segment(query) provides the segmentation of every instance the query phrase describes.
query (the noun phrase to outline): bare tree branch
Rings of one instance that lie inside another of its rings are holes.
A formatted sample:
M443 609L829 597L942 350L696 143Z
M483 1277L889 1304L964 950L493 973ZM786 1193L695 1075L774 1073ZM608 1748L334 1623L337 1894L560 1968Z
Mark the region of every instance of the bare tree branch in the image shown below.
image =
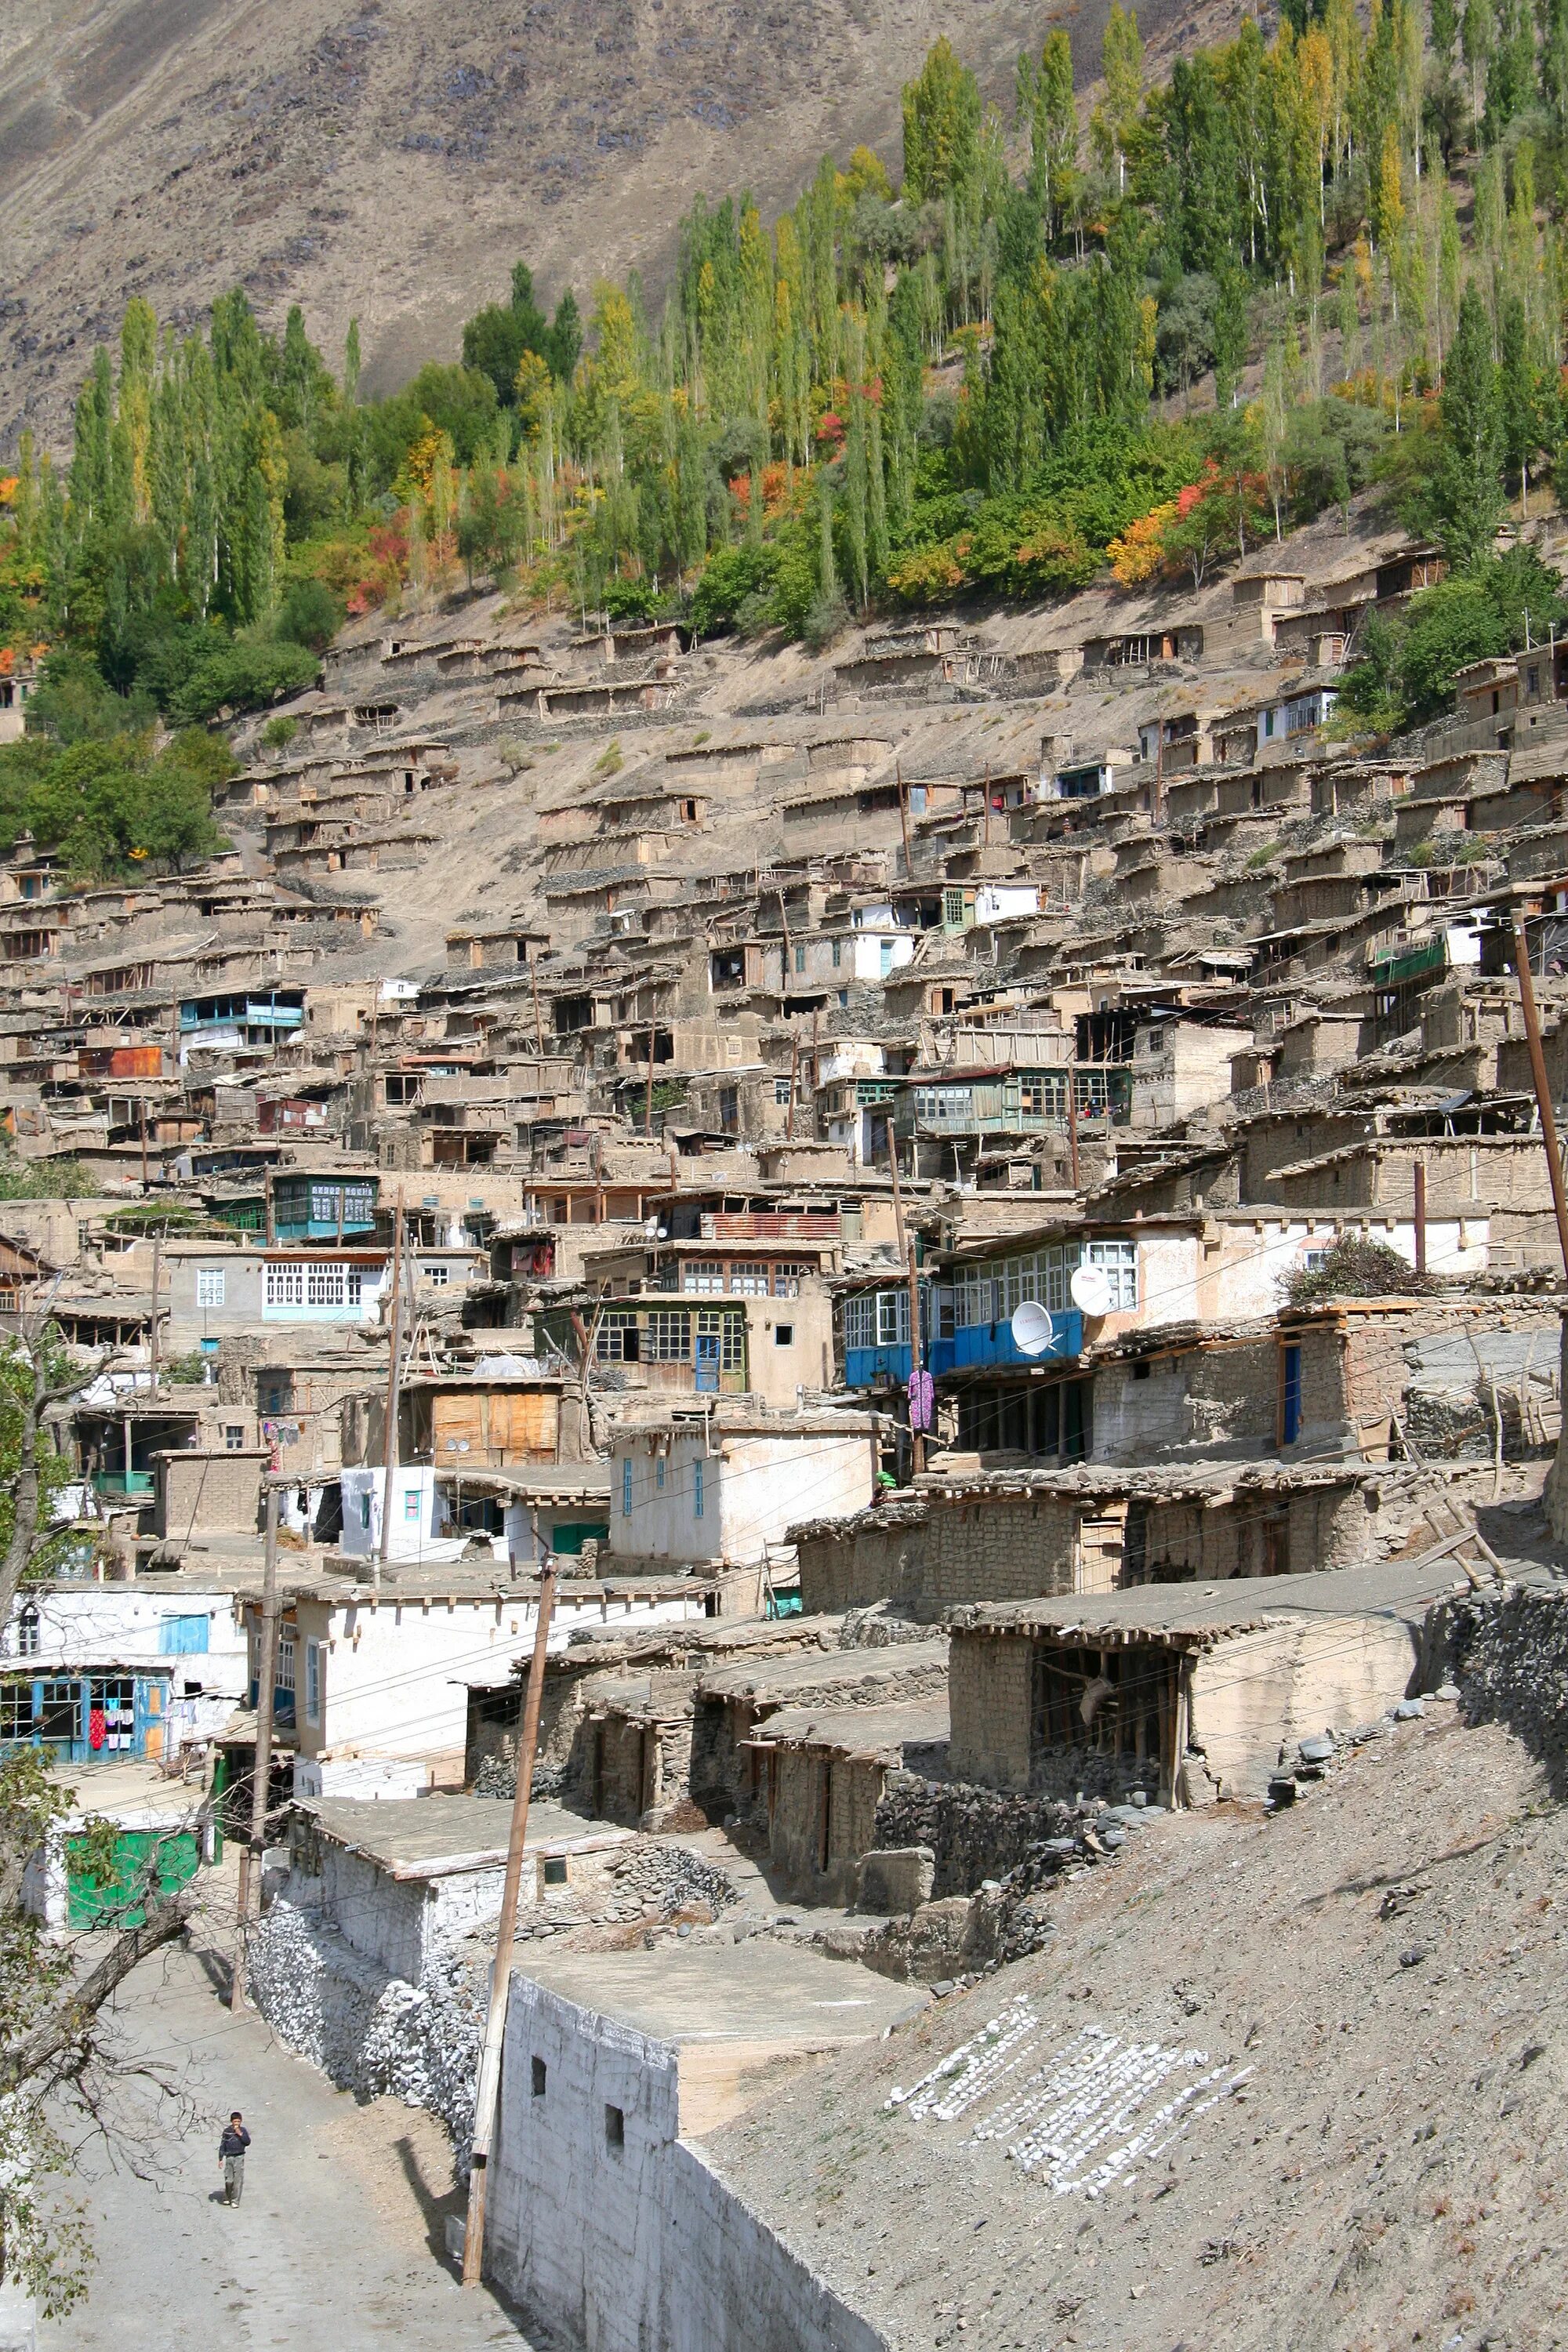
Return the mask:
M0 2095L9 2093L52 2064L90 2032L99 2010L120 1983L145 1957L181 1936L193 1906L189 1893L183 1892L152 1909L142 1926L119 1932L110 1950L72 1991L58 2003L45 2021L0 2056Z

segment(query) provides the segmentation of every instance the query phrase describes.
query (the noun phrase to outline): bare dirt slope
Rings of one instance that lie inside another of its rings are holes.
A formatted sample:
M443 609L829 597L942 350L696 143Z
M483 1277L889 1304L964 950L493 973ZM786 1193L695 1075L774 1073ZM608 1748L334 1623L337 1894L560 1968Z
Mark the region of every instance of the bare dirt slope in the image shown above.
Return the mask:
M1144 1830L1123 1864L1066 1887L1049 1950L934 2005L915 2025L813 2079L708 2144L720 2166L895 2346L1106 2347L1120 2352L1383 2352L1411 2345L1536 2352L1568 2342L1568 2220L1563 2211L1562 2115L1568 2052L1562 2014L1567 1821L1521 1747L1501 1728L1464 1728L1454 1706L1428 1702L1427 1717L1371 1743L1312 1800L1269 1821L1227 1807ZM932 2093L887 2106L993 2021L1000 2029Z
M361 317L368 390L389 388L431 356L455 357L461 318L503 289L515 256L534 260L547 291L637 266L656 280L668 263L676 220L696 194L751 188L769 214L793 200L818 153L869 141L898 168L898 91L936 35L948 32L1010 116L1013 61L1065 12L1081 81L1096 71L1107 0L1059 13L1006 0L854 0L842 7L795 7L763 0L11 0L0 13L0 449L27 420L58 438L92 342L114 331L127 298L142 293L164 317L195 320L216 293L239 281L269 321L299 299L311 331L335 359L351 315ZM1150 0L1141 12L1156 54L1192 38L1226 0Z

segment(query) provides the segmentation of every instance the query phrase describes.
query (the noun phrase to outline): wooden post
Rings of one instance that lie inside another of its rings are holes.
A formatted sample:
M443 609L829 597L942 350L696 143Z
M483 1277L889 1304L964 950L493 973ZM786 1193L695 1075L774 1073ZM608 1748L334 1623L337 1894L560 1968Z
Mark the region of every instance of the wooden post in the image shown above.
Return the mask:
M276 1239L276 1214L274 1194L274 1171L269 1167L264 1173L265 1219L265 1241L268 1248L274 1245Z
M1425 1161L1414 1164L1415 1265L1416 1274L1424 1276L1427 1269L1426 1171Z
M989 761L984 768L984 797L983 846L988 848L990 838L991 809Z
M279 1614L277 1585L279 1486L268 1478L266 1493L266 1527L263 1587L258 1645L257 1727L249 1833L240 1855L237 1897L237 1937L230 1985L231 2011L247 2008L247 1960L253 1876L258 1876L265 1843L269 1786Z
M149 1358L153 1389L157 1388L159 1379L160 1353L158 1322L161 1283L161 1231L155 1230L153 1240L152 1312L149 1339Z
M401 1284L404 1241L404 1198L400 1188L395 1209L393 1251L393 1283L389 1316L390 1336L388 1380L384 1410L383 1510L381 1533L375 1557L373 1582L379 1587L381 1568L387 1562L393 1507L394 1476L397 1465L399 1394L401 1371Z
M901 776L901 760L896 762L899 804L901 826L906 876L912 877L912 862L910 853L908 789Z
M1070 1179L1075 1192L1080 1190L1078 1124L1076 1099L1076 1064L1068 1063L1067 1069L1067 1102L1069 1152Z
M779 909L783 944L782 950L781 1002L788 992L790 974L791 941L788 929L784 893L782 887L774 886Z
M140 1107L141 1180L144 1195L148 1185L147 1112L145 1099L142 1099Z
M1534 995L1524 919L1520 909L1513 912L1513 959L1519 984L1532 1078L1547 1161L1554 1213L1564 1268L1568 1271L1568 1208L1555 1117L1544 1062L1539 1018Z
M915 1242L911 1236L908 1245L907 1266L910 1349L910 1395L922 1368L920 1318L920 1301ZM914 1475L921 1475L925 1469L925 1440L923 1433L913 1429L911 1414L911 1466Z
M542 1061L545 1054L545 1044L537 975L537 953L530 955L529 965L535 1024L537 1046Z
M898 1143L892 1118L889 1114L889 1154L899 1253L906 1266L910 1325L910 1385L921 1366L919 1321L919 1293L914 1241L908 1235L903 1212L898 1155ZM924 1472L924 1435L914 1431L911 1423L911 1466L916 1473Z
M786 1132L786 1140L793 1141L795 1133L795 1108L799 1063L799 1043L797 1035L792 1035L792 1048Z
M516 1923L540 1717L548 1636L555 1588L556 1568L553 1554L540 1569L539 1612L531 1667L524 1702L517 1763L517 1775L489 2006L477 2093L462 2279L465 2288L479 2285L482 2275L488 2167L493 2137L510 1982L514 1962Z
M651 1025L648 1032L647 1053L647 1064L645 1094L644 1118L644 1132L646 1137L652 1138L652 1102L654 1081L654 1058L656 1037L656 1029Z

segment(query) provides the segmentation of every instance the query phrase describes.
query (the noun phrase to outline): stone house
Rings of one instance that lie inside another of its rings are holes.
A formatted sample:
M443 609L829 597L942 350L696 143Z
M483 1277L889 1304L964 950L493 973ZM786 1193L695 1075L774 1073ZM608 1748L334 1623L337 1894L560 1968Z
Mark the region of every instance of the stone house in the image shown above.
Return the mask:
M945 1637L927 1641L759 1660L739 1660L708 1669L700 1675L695 1688L690 1768L691 1801L707 1819L720 1823L735 1815L770 1832L781 1792L780 1759L766 1757L757 1737L782 1710L790 1709L797 1735L805 1728L805 1711L830 1713L837 1718L852 1710L875 1711L887 1704L938 1703L946 1690L947 1654ZM791 1839L807 1780L814 1786L822 1759L792 1764L785 1776L790 1787L780 1837Z
M903 1770L928 1776L946 1769L950 1714L945 1693L939 1692L864 1707L800 1705L784 1706L760 1723L749 1744L763 1762L769 1854L773 1866L802 1898L816 1903L852 1905L858 1893L862 1860L878 1844L877 1812L891 1775Z

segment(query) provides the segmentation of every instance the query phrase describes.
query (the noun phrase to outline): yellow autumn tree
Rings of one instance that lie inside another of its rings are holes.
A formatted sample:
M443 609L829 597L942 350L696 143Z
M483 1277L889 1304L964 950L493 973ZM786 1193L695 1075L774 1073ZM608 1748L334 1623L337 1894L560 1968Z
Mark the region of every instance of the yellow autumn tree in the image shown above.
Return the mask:
M1146 583L1163 569L1167 560L1164 541L1165 532L1177 517L1177 503L1171 501L1162 504L1130 525L1124 534L1111 541L1107 551L1113 575L1121 586L1128 589Z

